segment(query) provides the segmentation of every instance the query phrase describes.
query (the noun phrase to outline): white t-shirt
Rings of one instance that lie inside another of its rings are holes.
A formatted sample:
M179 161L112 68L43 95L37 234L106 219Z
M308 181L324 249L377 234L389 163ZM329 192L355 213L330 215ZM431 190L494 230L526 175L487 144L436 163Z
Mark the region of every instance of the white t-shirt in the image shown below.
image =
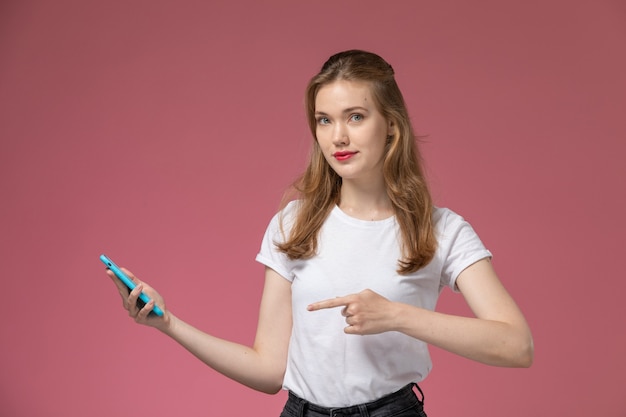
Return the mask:
M372 401L397 390L410 383L422 381L431 370L431 361L426 343L398 332L387 332L375 335L346 335L343 330L347 325L338 308L310 312L305 308L311 303L370 289L391 300L433 310L441 290L446 286L455 290L456 277L466 268L477 261L491 256L469 224L449 209L436 208L433 215L439 246L432 261L425 267L409 275L397 275L398 260L401 256L399 227L394 216L378 221L365 221L351 217L335 206L320 231L316 256L303 260L291 260L273 244L284 240L280 228L280 214L275 215L268 227L256 260L272 269L292 283L292 304L293 326L283 387L313 403L328 407L342 407ZM297 202L292 202L283 211L283 230L288 236L297 208Z

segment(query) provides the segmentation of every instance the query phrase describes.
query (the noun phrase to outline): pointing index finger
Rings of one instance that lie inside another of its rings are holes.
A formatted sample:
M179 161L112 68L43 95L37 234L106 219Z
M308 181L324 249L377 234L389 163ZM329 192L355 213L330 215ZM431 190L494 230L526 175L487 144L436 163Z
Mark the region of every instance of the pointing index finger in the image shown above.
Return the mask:
M319 310L345 306L348 304L346 297L336 297L334 298L316 302L311 304L307 306L307 311L315 311Z

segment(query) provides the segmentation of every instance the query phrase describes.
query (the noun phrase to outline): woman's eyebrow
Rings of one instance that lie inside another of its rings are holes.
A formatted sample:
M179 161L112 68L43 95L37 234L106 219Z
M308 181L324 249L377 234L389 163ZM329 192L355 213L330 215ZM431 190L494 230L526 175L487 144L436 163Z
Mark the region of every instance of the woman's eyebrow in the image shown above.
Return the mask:
M344 110L343 113L352 113L356 111L366 112L369 110L365 108L360 106L353 106L355 107L351 107Z
M356 111L365 112L369 112L369 110L363 107L359 106L353 106L355 107L350 107L343 110L342 111L343 114L352 113ZM316 109L315 114L316 115L323 116L327 116L328 114L322 111L317 111Z

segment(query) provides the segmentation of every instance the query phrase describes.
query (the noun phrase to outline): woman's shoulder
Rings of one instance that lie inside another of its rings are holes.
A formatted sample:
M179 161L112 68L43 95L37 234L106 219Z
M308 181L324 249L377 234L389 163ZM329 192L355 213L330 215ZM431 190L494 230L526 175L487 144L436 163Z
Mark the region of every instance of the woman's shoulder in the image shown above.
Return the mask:
M445 229L458 224L467 223L461 215L454 211L446 207L434 207L432 217L434 226L439 229Z
M291 200L282 207L277 214L277 216L284 218L292 218L296 216L301 204L301 200Z
M293 223L297 214L300 205L298 200L291 200L282 206L274 215L271 221L272 224L287 224L289 225Z
M434 224L438 224L442 222L442 221L445 222L450 216L454 217L459 215L450 209L446 207L442 207L434 206L433 209L432 216L433 222Z

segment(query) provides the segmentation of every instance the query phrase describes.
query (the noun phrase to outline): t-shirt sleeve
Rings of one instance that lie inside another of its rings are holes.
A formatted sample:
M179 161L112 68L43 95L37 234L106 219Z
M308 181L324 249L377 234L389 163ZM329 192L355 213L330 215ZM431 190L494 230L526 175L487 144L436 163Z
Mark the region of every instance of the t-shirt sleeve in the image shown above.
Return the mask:
M294 277L292 271L292 263L287 256L276 247L276 242L283 242L283 233L287 233L286 228L288 221L285 215L290 213L283 211L282 216L280 212L273 217L268 226L263 237L260 250L256 257L256 261L272 269L289 281L293 281ZM283 222L283 230L281 230L281 219Z
M443 268L442 271L442 284L448 286L455 292L459 291L456 285L456 281L461 272L474 263L483 259L492 257L491 252L486 249L479 237L470 224L457 214L449 210L445 210L441 220L442 229L440 233L439 242Z

